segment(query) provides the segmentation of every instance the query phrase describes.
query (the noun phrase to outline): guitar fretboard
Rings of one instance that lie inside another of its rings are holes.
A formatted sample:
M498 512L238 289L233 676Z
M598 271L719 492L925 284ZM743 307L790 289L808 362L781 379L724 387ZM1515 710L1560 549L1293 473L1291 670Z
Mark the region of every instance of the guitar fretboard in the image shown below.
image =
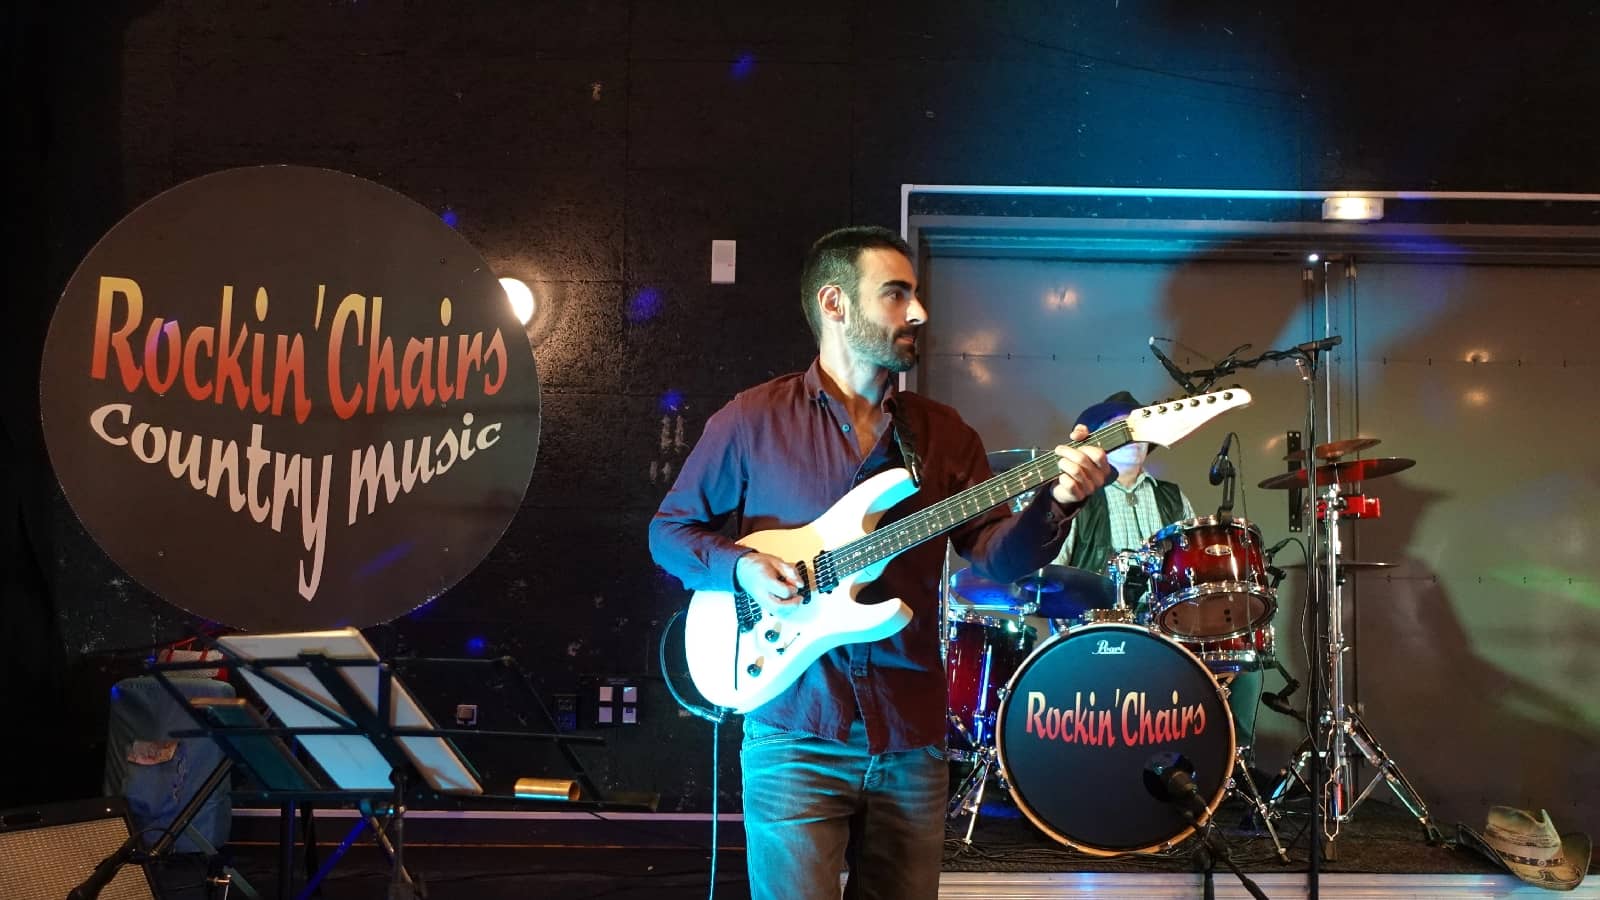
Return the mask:
M816 561L818 586L830 584L944 533L1054 479L1060 474L1058 458L1052 451L954 495L904 519L882 527L856 540L820 555ZM1091 434L1082 441L1069 443L1073 447L1094 446L1108 452L1131 442L1131 433L1125 421L1117 421Z

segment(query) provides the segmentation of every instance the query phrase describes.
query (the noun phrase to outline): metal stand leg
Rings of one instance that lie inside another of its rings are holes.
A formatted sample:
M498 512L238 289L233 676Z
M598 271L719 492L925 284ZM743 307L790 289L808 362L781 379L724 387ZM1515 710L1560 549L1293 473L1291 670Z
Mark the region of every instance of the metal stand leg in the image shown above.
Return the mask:
M1311 752L1310 741L1307 739L1302 741L1291 756L1292 762L1279 770L1277 781L1267 799L1268 806L1279 816L1284 813L1290 792L1297 786L1309 794L1312 790L1305 773L1309 765Z
M1287 864L1290 860L1287 852L1280 840L1272 821L1273 815L1251 775L1246 760L1247 747L1240 746L1236 752L1235 767L1238 779L1242 780L1248 791L1239 789L1236 781L1230 782L1229 793L1245 800L1260 819L1270 838L1281 861Z
M959 792L956 805L952 812L954 818L965 812L969 817L963 843L968 845L972 844L972 835L979 815L991 768L991 757L985 752L974 770L963 783L963 790Z
M974 768L963 779L954 794L948 808L947 819L955 820L966 814L969 818L963 842L970 845L974 828L980 812L987 785L994 763L994 751L989 748L980 748L975 754Z
M1346 707L1342 722L1325 722L1325 739L1330 750L1328 757L1336 756L1331 751L1337 744L1345 750L1336 757L1342 760L1353 754L1344 744L1346 740L1377 772L1352 803L1345 805L1341 796L1337 805L1329 803L1330 817L1337 808L1337 817L1330 824L1335 828L1352 817L1356 808L1370 796L1382 780L1420 824L1426 841L1431 845L1444 844L1444 836L1433 820L1425 802L1406 777L1395 760L1386 753L1355 710ZM1285 809L1290 793L1298 788L1314 795L1306 776L1313 751L1307 739L1296 750L1293 763L1280 770L1278 780L1267 799L1267 806L1280 816ZM1349 775L1329 768L1330 785L1342 792ZM1324 846L1331 851L1333 843L1331 838Z
M1395 795L1417 820L1422 827L1425 839L1431 846L1444 843L1443 834L1433 821L1425 803L1395 762L1383 749L1354 710L1347 710L1347 734L1350 741L1384 780ZM1350 806L1351 813L1370 795L1379 782L1376 775Z

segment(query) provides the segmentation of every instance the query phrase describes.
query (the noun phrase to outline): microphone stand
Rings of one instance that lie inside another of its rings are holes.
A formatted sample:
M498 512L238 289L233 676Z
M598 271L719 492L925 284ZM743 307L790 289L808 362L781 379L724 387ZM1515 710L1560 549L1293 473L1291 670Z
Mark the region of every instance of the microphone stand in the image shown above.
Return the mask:
M1260 887L1243 872L1234 860L1226 843L1216 838L1208 822L1201 832L1204 847L1210 851L1205 877L1208 888L1214 891L1211 874L1216 856L1220 855L1223 861L1255 900L1270 900Z
M1230 849L1225 841L1217 837L1213 829L1213 819L1208 818L1203 822L1187 804L1179 801L1177 805L1184 818L1194 826L1202 841L1200 852L1204 855L1203 884L1206 897L1214 897L1214 884L1212 876L1215 860L1218 856L1239 880L1249 894L1256 900L1269 900L1259 886L1243 872L1232 857Z
M1316 371L1317 354L1330 349L1343 341L1339 335L1319 340L1306 342L1283 350L1269 350L1254 358L1238 359L1236 354L1249 348L1250 344L1242 345L1213 367L1188 371L1181 370L1154 345L1155 338L1150 338L1150 348L1162 363L1178 386L1184 390L1186 396L1210 391L1221 378L1243 368L1255 368L1265 362L1291 359L1309 365L1312 373Z
M1307 446L1317 446L1316 393L1321 355L1342 343L1342 336L1334 335L1306 342L1282 350L1270 350L1254 358L1239 359L1237 354L1250 348L1249 344L1242 345L1213 367L1189 372L1181 371L1159 352L1152 337L1149 345L1181 388L1190 393L1208 392L1221 378L1244 368L1254 368L1268 361L1292 360L1301 372L1301 380L1307 385L1306 430ZM1327 810L1324 804L1335 805L1340 801L1327 795L1339 786L1322 784L1324 760L1319 742L1320 723L1313 723L1308 715L1306 720L1310 770L1311 818L1308 828L1311 835L1308 874L1308 899L1317 900L1324 852L1333 845L1330 837L1325 842ZM1308 705L1309 710L1323 710L1325 685L1321 682L1330 662L1323 642L1314 642L1314 657L1309 666L1311 672ZM1306 591L1308 607L1315 611L1314 618L1319 634L1327 635L1327 609L1316 604L1323 575L1315 565L1308 565ZM1310 518L1309 545L1317 548L1322 525L1314 514ZM1308 488L1315 496L1315 466L1307 468ZM1335 655L1331 664L1341 662Z

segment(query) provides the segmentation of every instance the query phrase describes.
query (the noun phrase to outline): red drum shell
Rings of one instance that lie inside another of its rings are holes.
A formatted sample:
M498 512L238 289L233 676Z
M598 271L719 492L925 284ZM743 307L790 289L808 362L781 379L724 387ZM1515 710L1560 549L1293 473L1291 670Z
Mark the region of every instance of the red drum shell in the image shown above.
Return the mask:
M965 735L952 726L951 745L958 748L975 743L983 743L992 732L992 720L999 707L999 691L1034 647L1036 629L1016 620L968 614L949 622L947 654L948 708L951 715L966 731Z
M1180 640L1179 643L1201 660L1213 673L1234 673L1259 670L1270 666L1275 659L1275 634L1272 624L1268 625L1243 635L1212 641L1198 641Z
M1266 577L1260 529L1245 519L1234 517L1224 523L1212 515L1169 524L1150 538L1150 546L1161 555L1161 564L1152 581L1151 621L1164 633L1186 640L1218 640L1244 635L1268 623L1276 609L1275 593Z

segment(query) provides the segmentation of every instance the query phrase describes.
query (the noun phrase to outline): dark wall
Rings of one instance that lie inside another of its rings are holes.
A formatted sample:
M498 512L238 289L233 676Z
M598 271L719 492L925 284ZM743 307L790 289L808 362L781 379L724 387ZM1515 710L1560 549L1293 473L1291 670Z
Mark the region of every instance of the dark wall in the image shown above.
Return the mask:
M106 684L135 665L137 654L105 653L179 636L197 624L128 581L81 530L52 481L38 430L37 356L53 301L96 238L141 201L197 175L251 163L293 163L345 170L396 189L454 220L498 272L534 280L544 302L531 328L544 396L542 450L522 511L484 565L439 600L371 634L389 652L517 657L546 696L583 693L594 677L638 678L645 694L639 727L607 730L611 748L584 756L608 785L663 792L667 809L709 806L709 728L679 715L660 687L655 652L663 623L686 595L648 559L644 525L707 415L741 387L807 364L811 350L794 291L799 256L818 233L849 221L896 225L902 182L1189 187L1593 191L1598 129L1589 115L1600 79L1590 53L1600 30L1600 4L1577 3L1464 12L1461 4L963 3L634 0L630 2L158 2L103 4L23 0L7 14L17 205L9 222L7 371L15 388L4 404L4 631L4 728L26 730L25 765L1 765L0 802L95 793ZM441 677L425 687L433 703L479 702L488 725L536 721L506 688ZM738 240L738 284L708 284L710 240ZM528 759L488 746L477 757L491 779L536 773Z

